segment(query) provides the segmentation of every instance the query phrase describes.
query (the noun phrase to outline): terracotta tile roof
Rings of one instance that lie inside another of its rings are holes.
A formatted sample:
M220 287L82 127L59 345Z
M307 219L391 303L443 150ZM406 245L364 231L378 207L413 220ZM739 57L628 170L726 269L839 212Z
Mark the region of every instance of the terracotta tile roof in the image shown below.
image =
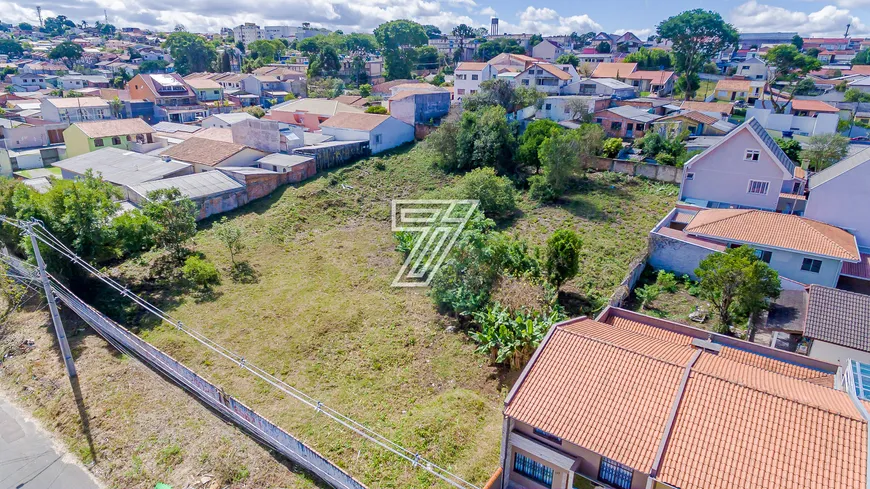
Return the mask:
M625 76L626 79L646 80L650 80L652 85L665 85L670 78L674 76L674 72L670 71L649 71L637 70Z
M82 122L73 123L73 126L76 126L90 138L96 138L138 134L148 134L156 131L142 119L134 118L136 119L128 119Z
M210 127L196 132L193 136L199 138L208 139L216 141L233 142L232 129L228 128Z
M807 111L827 113L839 113L839 109L819 100L806 100L794 99L792 102L792 109L796 111Z
M362 113L340 112L320 124L321 127L329 127L368 131L372 130L391 117L390 115Z
M705 112L724 113L729 115L732 114L734 105L730 103L703 102L693 101L685 101L680 105L681 109L695 110L696 111Z
M658 120L657 122L661 122L676 119L683 118L687 118L703 124L711 125L721 120L697 111L689 111L687 112L678 113L669 115Z
M592 78L625 78L636 70L637 63L599 63L593 72Z
M860 258L855 237L844 230L828 224L798 216L757 210L737 209L707 209L699 212L685 228L685 233L724 240L793 250L848 261L857 262Z
M717 354L686 344L680 336L650 332L650 325L640 325L642 333L582 318L557 325L509 397L504 414L647 474L651 468L659 445L665 448L656 479L682 489L731 489L742 487L773 489L863 488L867 477L867 424L846 393L757 367L722 353ZM676 413L667 443L663 444L667 414L675 407ZM679 378L688 373L686 389L678 399ZM691 366L690 359L697 354L697 361Z
M841 274L842 275L870 280L870 254L866 254L862 253L860 256L860 261L857 263L844 262L842 267Z
M572 76L558 67L552 64L548 63L537 63L531 66L536 66L544 70L562 80L568 80L572 79Z
M195 89L220 89L221 85L215 81L211 79L207 78L198 77L196 78L186 78L185 81L187 84Z
M780 193L779 196L782 199L799 200L803 200L803 201L807 200L806 196L799 194L784 193Z
M481 71L487 67L489 63L483 62L460 62L455 69L455 71Z
M726 79L724 80L719 80L716 85L715 90L743 92L750 92L751 86L750 80L740 80Z
M870 353L870 296L842 290L815 285L811 285L809 289L809 298L806 325L804 331L804 335L811 338Z
M163 156L168 156L176 160L189 163L193 163L210 166L215 166L230 157L244 150L246 146L230 142L220 141L198 137L192 137L176 145L172 146L161 154Z

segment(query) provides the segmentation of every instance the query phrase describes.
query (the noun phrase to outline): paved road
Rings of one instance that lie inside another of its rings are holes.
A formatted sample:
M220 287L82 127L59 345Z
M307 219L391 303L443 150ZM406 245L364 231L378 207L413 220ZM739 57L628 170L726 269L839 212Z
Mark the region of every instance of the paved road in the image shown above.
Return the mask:
M56 445L46 432L39 427L19 409L8 402L6 398L0 395L0 489L101 489L84 468L74 463L69 463L74 459L61 447Z

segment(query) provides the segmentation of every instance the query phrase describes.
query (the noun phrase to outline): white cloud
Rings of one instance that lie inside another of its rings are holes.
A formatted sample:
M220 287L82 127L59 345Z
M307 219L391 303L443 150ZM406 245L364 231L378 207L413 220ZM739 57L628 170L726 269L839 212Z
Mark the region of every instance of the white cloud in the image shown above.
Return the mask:
M497 17L497 12L490 6L487 7L482 9L479 13L481 15L492 17Z
M846 24L851 24L850 35L863 35L870 32L857 16L852 15L848 9L844 9L831 5L824 6L820 10L808 13L790 10L780 7L759 3L755 0L750 0L732 11L729 19L740 31L748 32L795 31L804 36L843 36Z
M642 40L646 40L650 35L654 33L654 30L651 28L645 28L641 29L618 29L613 32L613 34L621 35L627 33L625 32L630 32Z
M530 6L516 15L519 22L515 24L500 18L500 33L540 33L544 35L562 35L577 32L581 34L591 31L599 32L603 27L585 14L563 17L555 10L548 8L537 8Z

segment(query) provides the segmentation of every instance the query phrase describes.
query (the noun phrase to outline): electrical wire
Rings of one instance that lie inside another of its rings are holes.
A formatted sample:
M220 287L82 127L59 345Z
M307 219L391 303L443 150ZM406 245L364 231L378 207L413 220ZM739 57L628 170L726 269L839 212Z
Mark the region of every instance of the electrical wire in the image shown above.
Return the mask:
M315 398L275 377L259 367L246 361L243 356L215 342L200 332L185 325L180 321L132 292L127 288L80 258L61 241L53 235L38 221L27 223L0 216L0 220L27 232L31 232L41 242L83 269L144 309L183 332L211 350L252 373L274 387L331 419L339 424L412 464L412 467L423 469L449 484L459 489L479 489L471 483L383 436L362 424L319 401Z

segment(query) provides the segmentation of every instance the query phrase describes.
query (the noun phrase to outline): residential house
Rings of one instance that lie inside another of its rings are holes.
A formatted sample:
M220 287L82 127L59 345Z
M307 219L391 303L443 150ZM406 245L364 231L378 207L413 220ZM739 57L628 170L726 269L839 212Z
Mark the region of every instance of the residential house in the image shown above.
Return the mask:
M192 88L196 95L197 101L205 103L219 101L223 99L223 88L218 82L208 78L186 78L185 83Z
M622 53L633 53L638 51L643 46L644 42L631 32L626 32L620 35L614 35L614 42L612 46L613 50Z
M565 52L565 51L562 45L552 40L544 39L543 41L535 45L532 49L532 57L547 61L552 63Z
M709 254L744 245L754 248L759 259L767 263L783 277L804 284L818 284L830 287L837 286L844 263L859 263L861 259L854 236L842 229L832 225L790 214L750 209L711 209L687 208L679 206L653 229L650 236L650 266L692 276L699 263Z
M457 66L454 72L454 87L456 100L461 101L464 96L479 92L481 82L495 78L497 73L491 64L479 62L461 62Z
M518 86L530 87L550 95L559 95L574 79L570 73L551 63L536 62L530 63L527 68L514 77L513 83Z
M111 147L129 151L144 153L157 149L163 146L162 142L155 141L153 137L154 129L141 119L122 119L114 120L83 122L75 122L62 132L66 146L67 156L72 157L95 151L99 149Z
M420 126L433 128L440 124L441 118L448 114L451 103L451 95L449 91L405 90L399 92L387 101L387 109L393 117L415 127L418 138L429 132Z
M867 421L864 406L846 391L834 389L838 371L836 365L622 309L607 307L595 320L580 316L552 327L506 397L500 454L502 473L490 487L501 489L640 488L727 489L738 487L808 489L827 487L858 489L867 485Z
M242 79L241 84L242 90L250 94L256 95L260 100L260 104L267 104L269 99L276 99L279 103L284 101L284 99L290 92L284 89L284 85L276 76L268 75L254 75L252 74Z
M659 133L671 138L678 136L685 132L690 136L723 136L733 130L736 126L731 123L703 113L695 111L681 111L658 119L653 124Z
M171 158L172 160L192 164L195 173L210 171L222 167L237 167L256 166L256 161L270 153L241 144L225 141L205 138L195 135L171 147L161 153L161 156Z
M637 63L622 63L618 62L614 63L606 63L602 62L596 66L592 74L592 78L612 78L621 81L625 81L628 75L636 71L637 67Z
M765 129L779 137L783 136L788 137L793 135L808 136L819 134L830 134L838 132L839 114L836 109L821 101L811 100L792 101L785 109L784 113L777 113L770 105L769 101L758 100L755 107L746 109L746 117L756 119ZM794 110L795 102L803 110L799 111Z
M334 98L337 102L365 109L365 107L369 105L367 98L356 95L341 95Z
M870 151L863 150L811 176L809 180L809 196L806 206L805 217L829 223L847 230L856 236L859 245L870 253L870 222L867 211L870 207L870 194L866 185L870 180Z
M502 53L487 61L488 64L494 67L496 73L500 73L504 70L521 71L525 69L530 63L539 62L536 58L520 54L506 53Z
M98 97L72 97L70 98L43 98L40 102L40 108L43 120L53 122L59 122L72 123L86 121L92 121L114 119L115 117L109 104L106 100Z
M301 98L292 100L273 106L264 119L272 120L304 126L308 131L318 131L322 122L341 112L364 113L362 108L349 105L333 100L314 98Z
M257 160L258 167L280 173L290 173L289 183L296 183L312 177L316 174L316 160L312 157L302 155L291 154L274 153Z
M827 65L849 63L856 57L856 51L852 50L825 50L818 53L817 57L822 63Z
M588 78L571 83L563 89L563 94L569 94L590 96L594 95L601 96L608 96L617 99L626 99L635 97L637 94L637 87L611 78Z
M600 63L612 63L614 58L613 53L597 53L594 49L584 50L579 53L573 53L577 56L581 63L589 64L593 70Z
M415 136L414 126L389 115L343 112L339 112L321 124L323 134L333 136L336 141L368 141L371 154L376 154L396 147L414 140Z
M245 112L234 112L236 113L218 114L212 115L204 119L200 125L204 128L210 128L214 127L219 128L230 128L235 124L245 120L256 119L255 117Z
M671 71L642 71L638 70L625 75L625 82L637 87L639 92L645 92L662 96L670 96L673 92L674 86L676 79L675 73Z
M139 74L130 80L127 85L131 99L140 99L154 102L155 120L184 123L204 119L208 114L208 107L198 102L196 92L177 73L159 74Z
M65 90L79 90L87 88L109 88L110 84L110 80L102 75L65 75L58 78L60 87Z
M303 97L307 95L307 71L308 65L306 60L306 64L272 64L255 69L252 74L256 76L271 76L276 78L281 84L279 89L293 94L298 97ZM374 73L376 68L369 66L369 62L366 63L367 69Z
M757 81L737 79L724 79L718 81L714 91L714 96L716 100L720 100L733 102L742 100L753 105L756 100L760 99L763 94L765 81Z
M594 118L595 123L601 125L605 133L609 137L615 137L628 139L635 138L642 138L648 130L653 128L652 123L661 117L646 110L631 106L625 105L611 108L595 113Z
M735 75L742 77L749 80L767 80L771 72L766 62L758 57L751 57L738 64L737 63Z
M845 369L850 368L850 359L870 365L870 295L863 294L812 284L808 289L806 317L803 336L810 340L807 356L826 362L839 364Z
M806 172L794 164L757 120L749 119L707 150L691 159L685 164L679 200L703 207L716 208L746 208L793 213L802 211L805 204Z
M681 110L691 110L699 112L726 120L732 115L734 107L734 103L712 102L684 101L680 105Z
M9 76L9 80L13 91L36 91L40 89L44 89L48 87L45 75L30 73L18 73Z
M125 198L129 198L129 187L145 182L184 175L192 173L192 168L189 164L164 160L158 157L127 151L121 148L108 147L94 152L81 154L58 162L53 165L61 169L63 179L70 180L83 178L88 171L100 176L106 181L120 187L125 194Z
M811 100L795 99L790 102L787 111L796 116L803 117L817 117L821 114L830 114L839 115L839 109L821 100Z
M7 120L0 120L0 176L11 177L17 171L42 168L64 158L66 149L62 142L62 131L66 124L43 124L35 125Z
M541 102L540 108L535 112L535 117L539 119L548 119L558 122L568 120L581 120L585 115L592 118L592 114L600 112L608 108L610 104L610 97L602 97L573 95L571 96L547 96Z

